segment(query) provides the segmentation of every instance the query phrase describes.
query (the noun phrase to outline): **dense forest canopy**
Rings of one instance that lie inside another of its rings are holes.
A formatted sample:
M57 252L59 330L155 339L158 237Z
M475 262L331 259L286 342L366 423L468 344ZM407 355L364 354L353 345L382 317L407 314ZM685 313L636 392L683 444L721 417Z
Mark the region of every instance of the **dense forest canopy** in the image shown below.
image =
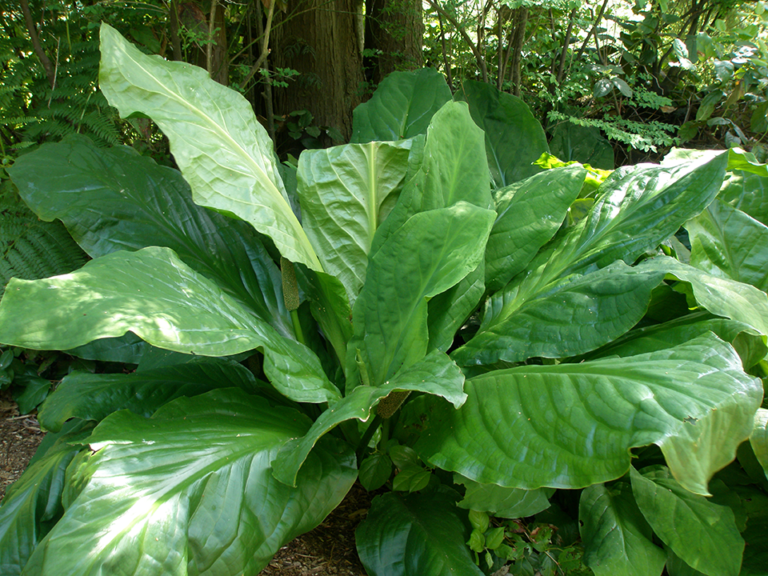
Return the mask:
M566 0L293 0L289 2L209 0L67 2L10 0L0 9L0 54L4 76L0 92L0 135L4 153L74 132L90 134L102 144L126 142L160 154L164 148L154 127L147 120L133 119L121 124L97 90L98 23L108 22L147 53L204 67L214 79L245 94L273 139L281 156L349 140L353 107L369 98L376 86L392 71L432 67L444 74L453 91L467 79L481 80L524 99L552 136L562 137L565 124L575 126L614 143L616 160L621 163L686 142L723 146L742 145L762 155L761 143L768 127L768 49L765 42L766 3L740 0L605 0L597 3Z

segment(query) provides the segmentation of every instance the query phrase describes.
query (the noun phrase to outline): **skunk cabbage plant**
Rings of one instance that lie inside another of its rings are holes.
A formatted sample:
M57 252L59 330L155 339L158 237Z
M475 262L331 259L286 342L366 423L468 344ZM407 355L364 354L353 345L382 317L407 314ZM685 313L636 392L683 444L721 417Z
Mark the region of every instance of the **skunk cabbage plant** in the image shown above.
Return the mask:
M0 343L31 348L60 350L138 365L130 374L70 373L42 405L38 419L49 435L26 474L10 489L0 509L0 574L34 576L256 575L284 543L320 524L358 480L368 489L390 488L376 497L356 536L360 558L371 576L479 575L521 558L513 537L487 519L528 518L572 527L583 546L583 563L599 575L705 574L711 576L764 573L768 540L768 429L763 390L768 322L768 196L762 195L768 172L745 153L674 151L659 165L644 164L603 172L549 158L545 134L522 100L470 81L453 97L438 72L396 73L355 114L354 143L301 153L297 169L280 163L246 99L209 79L203 69L143 54L107 25L101 26L101 90L124 118L137 113L152 118L168 137L178 172L124 147L101 149L78 136L25 155L8 171L23 198L43 221L60 220L93 260L71 274L35 281L11 280L0 306ZM550 574L563 570L555 549L546 553Z

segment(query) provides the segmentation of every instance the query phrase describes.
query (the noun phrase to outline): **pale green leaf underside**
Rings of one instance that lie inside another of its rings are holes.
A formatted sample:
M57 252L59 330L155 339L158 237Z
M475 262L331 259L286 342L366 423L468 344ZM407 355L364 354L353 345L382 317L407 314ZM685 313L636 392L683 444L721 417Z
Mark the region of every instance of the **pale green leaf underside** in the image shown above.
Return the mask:
M739 574L745 544L737 529L733 513L730 508L712 503L708 499L685 490L669 473L668 469L644 470L642 474L631 468L630 474L634 496L641 511L657 536L691 567L709 576L735 576Z
M762 399L762 384L742 372L740 359L730 346L711 335L666 350L630 357L552 366L526 366L488 373L465 382L468 399L458 411L440 401L431 401L424 415L428 421L415 447L431 463L480 482L527 489L543 487L579 488L625 475L630 465L629 449L655 443L661 447L675 475L688 490L707 495L708 478L734 458L737 446L752 433L754 414Z
M377 142L339 146L324 150L307 150L300 155L298 173L298 188L301 201L303 225L325 271L339 279L344 286L352 306L365 280L368 255L377 229L394 205L407 170L411 140L397 143Z
M473 481L458 474L454 474L454 482L466 486L464 497L457 505L461 508L487 512L498 518L508 518L513 519L530 517L551 507L547 495L553 491L545 489L527 490L505 487L494 484L484 484Z
M661 576L666 560L666 553L653 543L651 530L636 504L629 484L622 481L609 486L600 484L589 487L582 492L579 505L580 532L585 546L584 562L598 576Z
M138 111L152 118L168 137L174 158L191 187L195 202L249 222L260 232L271 237L283 256L291 261L300 262L315 270L322 270L315 253L291 208L273 154L271 140L256 118L249 102L241 95L213 81L204 69L183 62L168 62L157 56L146 56L106 23L101 26L101 45L100 86L111 105L115 106L125 118Z
M100 338L121 336L129 330L154 346L184 353L211 356L228 356L258 348L265 351L265 372L277 390L294 401L321 402L337 400L340 396L336 387L327 380L317 357L306 346L281 336L269 325L250 313L208 279L190 269L170 249L151 247L135 252L116 252L90 262L82 269L71 274L38 281L12 281L0 306L0 342L37 349L69 349Z
M356 478L353 455L330 442L314 451L298 481L298 489L285 486L272 477L270 462L284 441L305 431L309 422L296 411L270 406L265 400L235 390L217 391L193 398L183 398L165 406L150 420L123 410L112 415L98 427L89 441L96 453L79 473L88 483L30 560L30 572L44 576L92 576L117 573L134 576L184 576L204 573L213 576L256 576L282 544L319 524L341 500Z
M395 390L422 392L439 396L449 401L457 408L465 401L466 396L463 392L464 377L459 368L442 352L434 351L418 363L406 369L379 387L359 386L348 395L321 414L304 437L290 441L283 447L273 465L275 477L287 484L292 485L296 482L296 475L310 452L320 438L326 433L342 422L353 419L364 421L368 420L372 409L385 397Z

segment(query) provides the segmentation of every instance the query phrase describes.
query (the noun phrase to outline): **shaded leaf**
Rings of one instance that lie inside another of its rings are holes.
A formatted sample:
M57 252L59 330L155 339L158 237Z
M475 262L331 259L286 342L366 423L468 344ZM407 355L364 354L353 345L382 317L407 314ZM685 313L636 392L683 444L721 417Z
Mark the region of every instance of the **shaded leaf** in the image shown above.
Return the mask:
M442 74L430 67L412 72L394 72L382 81L369 101L356 107L353 113L353 132L351 143L364 143L376 140L383 141L393 141L412 137L425 133L433 115L447 102L451 100L451 93Z
M644 470L642 474L631 468L630 473L632 489L638 506L658 537L678 556L691 567L710 576L738 576L745 544L735 524L733 512L727 507L715 504L703 497L687 491L674 479L667 468Z
M486 150L493 188L500 188L521 180L540 172L540 168L532 164L545 152L549 152L546 136L541 125L524 102L520 98L500 91L490 84L478 81L466 80L454 95L454 99L467 102L473 119L485 133Z
M470 576L479 576L483 574L474 563L465 544L469 531L454 504L456 496L452 491L444 490L405 495L389 493L376 497L365 521L357 528L355 536L358 553L368 574L372 576L449 576L458 574Z
M13 280L0 306L0 341L15 345L41 349L69 349L100 338L121 336L129 330L154 346L189 354L224 356L259 348L265 351L264 371L278 391L295 401L322 402L339 398L339 391L327 380L317 357L301 343L280 336L273 328L250 313L210 281L189 268L169 249L151 247L135 252L116 252L92 261L76 273L49 279L29 282Z
M341 500L355 480L354 454L337 444L326 442L311 454L295 488L286 487L271 476L270 462L283 442L305 432L310 422L294 410L272 406L259 397L250 397L238 390L219 390L193 398L181 398L161 408L150 420L126 411L116 412L102 422L88 440L95 453L76 474L88 482L54 528L34 552L28 571L43 575L80 574L84 576L113 572L117 566L123 575L168 576L207 573L221 575L257 574L284 543L318 525Z
M535 515L550 507L547 489L525 490L475 482L458 474L454 474L454 482L465 485L466 489L464 497L457 505L461 508L487 512L498 518L523 518Z
M753 449L755 456L762 467L767 479L768 477L768 409L759 408L755 416L754 428L750 438L750 443Z
M589 487L582 492L579 504L579 517L585 549L584 563L598 576L661 576L666 560L666 553L653 544L653 532L637 506L629 483L620 481L608 486L600 484Z

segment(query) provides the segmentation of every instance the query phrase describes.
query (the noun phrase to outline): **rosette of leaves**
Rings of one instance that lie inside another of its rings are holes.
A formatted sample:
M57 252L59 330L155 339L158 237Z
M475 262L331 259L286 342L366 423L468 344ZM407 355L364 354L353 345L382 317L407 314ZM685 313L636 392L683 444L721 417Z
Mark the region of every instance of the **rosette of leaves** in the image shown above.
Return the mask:
M40 408L40 423L53 433L45 451L9 493L0 511L0 565L7 574L101 574L226 575L257 574L284 542L317 525L339 503L359 474L364 486L393 488L378 498L357 533L358 550L370 575L481 574L466 541L494 564L532 556L514 549L516 540L489 526L489 535L470 525L467 510L505 518L539 514L558 499L578 498L587 566L613 574L660 573L666 562L712 574L738 574L745 538L765 539L765 521L742 503L757 497L730 479L711 481L747 439L758 471L765 465L766 439L759 372L768 332L768 298L752 275L730 276L732 267L706 264L730 240L705 219L699 226L713 231L705 255L693 244L689 265L673 257L682 247L658 249L686 223L713 205L733 154L697 154L616 170L591 193L595 204L575 222L566 215L583 190L587 171L577 163L541 172L529 162L547 151L540 127L518 99L471 84L455 102L435 72L393 76L356 117L358 142L300 155L296 191L285 187L267 135L242 97L209 79L203 69L142 54L106 25L102 27L101 89L122 115L149 115L166 134L181 174L124 148L100 150L79 138L45 147L20 159L10 173L24 198L42 220L60 219L93 260L78 272L38 281L12 280L0 305L0 342L33 348L66 349L131 333L151 345L135 373L105 377L73 373ZM698 512L709 520L683 539L669 526L693 526ZM290 207L294 195L301 201L301 222ZM415 86L437 86L429 99ZM508 151L527 141L526 156Z

